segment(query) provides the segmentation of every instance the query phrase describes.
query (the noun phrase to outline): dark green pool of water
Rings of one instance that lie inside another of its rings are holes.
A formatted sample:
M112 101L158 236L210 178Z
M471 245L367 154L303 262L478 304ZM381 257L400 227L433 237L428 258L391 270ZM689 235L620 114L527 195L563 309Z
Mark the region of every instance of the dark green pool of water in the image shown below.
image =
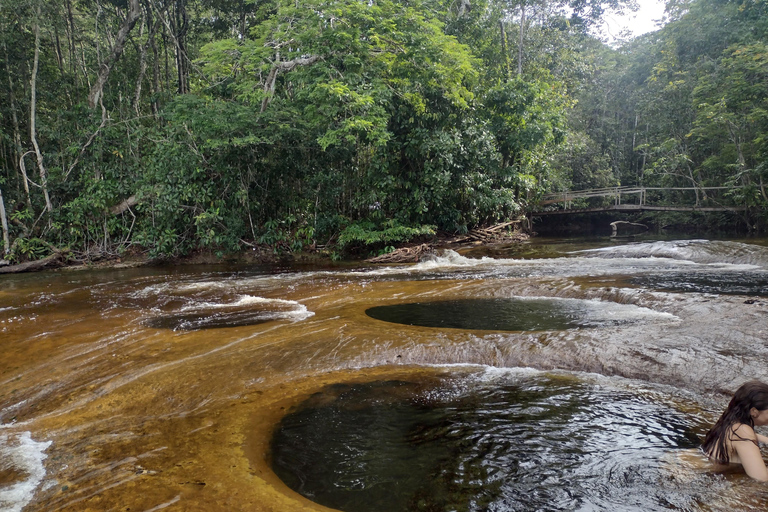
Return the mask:
M582 382L575 379L536 375L482 382L449 379L436 382L377 381L365 384L331 386L319 392L282 420L275 432L271 447L273 470L291 489L322 505L348 512L595 510L663 510L696 508L697 500L706 499L707 485L683 488L665 483L671 481L664 471L664 459L677 449L697 447L701 430L693 420L656 395Z
M407 303L372 307L366 310L366 314L375 319L389 322L428 327L488 330L525 331L560 330L579 327L596 327L602 325L621 323L621 319L596 318L594 314L595 307L588 302L571 299L478 298Z

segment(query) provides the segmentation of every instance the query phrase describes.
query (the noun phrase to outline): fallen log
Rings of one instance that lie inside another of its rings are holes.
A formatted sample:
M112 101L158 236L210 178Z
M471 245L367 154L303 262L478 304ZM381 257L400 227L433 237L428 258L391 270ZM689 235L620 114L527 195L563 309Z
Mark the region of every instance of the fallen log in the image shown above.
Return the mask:
M65 258L63 252L57 252L47 257L40 260L30 261L14 265L0 266L0 274L18 273L38 271L40 270L58 268L64 265Z

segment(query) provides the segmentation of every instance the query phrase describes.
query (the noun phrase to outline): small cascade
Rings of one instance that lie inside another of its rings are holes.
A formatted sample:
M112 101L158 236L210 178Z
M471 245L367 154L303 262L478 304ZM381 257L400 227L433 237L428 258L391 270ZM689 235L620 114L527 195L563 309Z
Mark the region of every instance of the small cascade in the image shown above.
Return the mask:
M663 241L634 243L623 245L579 251L578 255L600 258L662 258L687 261L703 264L717 264L752 265L768 269L768 247L731 241L687 240L680 241Z

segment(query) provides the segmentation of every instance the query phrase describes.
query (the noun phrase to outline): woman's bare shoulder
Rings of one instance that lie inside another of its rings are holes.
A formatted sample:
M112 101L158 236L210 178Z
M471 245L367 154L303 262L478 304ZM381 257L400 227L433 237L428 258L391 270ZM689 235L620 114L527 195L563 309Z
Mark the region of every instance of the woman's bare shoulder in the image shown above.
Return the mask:
M752 441L756 441L757 437L753 427L747 424L741 423L735 423L730 430L731 435L730 438L732 441L747 440Z

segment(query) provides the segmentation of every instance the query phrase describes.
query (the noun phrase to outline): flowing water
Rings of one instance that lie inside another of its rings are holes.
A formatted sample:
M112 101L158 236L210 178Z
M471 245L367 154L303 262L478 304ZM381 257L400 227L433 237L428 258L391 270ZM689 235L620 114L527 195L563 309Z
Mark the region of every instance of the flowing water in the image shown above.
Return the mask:
M387 266L278 267L212 266L65 271L0 278L0 510L247 511L320 511L725 510L766 510L768 489L739 473L715 475L695 448L726 403L730 392L748 379L768 380L768 249L757 241L653 241L628 243L536 240L530 243L446 252L419 264Z

